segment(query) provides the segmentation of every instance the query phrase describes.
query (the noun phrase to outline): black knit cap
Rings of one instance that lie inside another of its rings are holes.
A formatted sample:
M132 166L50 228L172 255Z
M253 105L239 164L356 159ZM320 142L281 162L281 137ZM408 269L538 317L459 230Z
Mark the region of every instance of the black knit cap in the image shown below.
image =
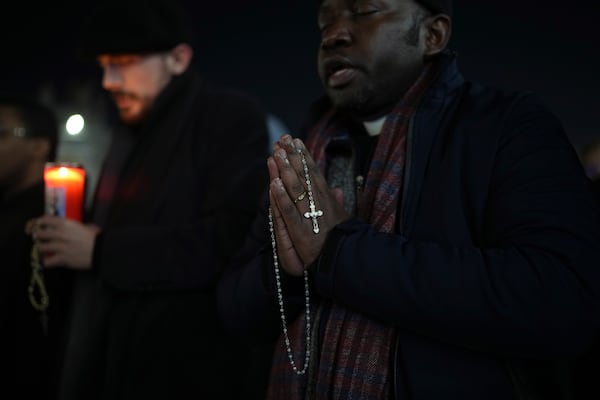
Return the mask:
M425 7L429 10L434 13L440 13L445 14L452 17L452 0L415 0L419 3Z
M193 32L189 15L184 9L182 5L175 0L100 0L87 21L84 24L78 51L80 56L88 59L103 54L145 53L164 51L168 50L181 43L193 44Z

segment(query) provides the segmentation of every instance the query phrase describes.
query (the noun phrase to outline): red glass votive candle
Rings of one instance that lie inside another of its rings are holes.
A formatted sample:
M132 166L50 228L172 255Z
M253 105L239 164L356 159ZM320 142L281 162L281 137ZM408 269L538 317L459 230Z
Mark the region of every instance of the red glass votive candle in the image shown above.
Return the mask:
M52 163L50 162L45 165L44 177L45 189L45 210L47 214L55 215L74 220L82 221L83 217L85 190L85 181L86 177L85 170L79 163L56 162Z

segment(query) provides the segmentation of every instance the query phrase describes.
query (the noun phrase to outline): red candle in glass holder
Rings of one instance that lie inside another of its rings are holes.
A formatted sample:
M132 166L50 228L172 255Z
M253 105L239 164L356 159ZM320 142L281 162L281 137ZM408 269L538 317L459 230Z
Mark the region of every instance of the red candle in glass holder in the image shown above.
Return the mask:
M80 164L76 163L57 162L55 163L46 163L44 172L45 192L45 209L47 214L55 215L74 220L82 221L83 217L85 190L85 170Z

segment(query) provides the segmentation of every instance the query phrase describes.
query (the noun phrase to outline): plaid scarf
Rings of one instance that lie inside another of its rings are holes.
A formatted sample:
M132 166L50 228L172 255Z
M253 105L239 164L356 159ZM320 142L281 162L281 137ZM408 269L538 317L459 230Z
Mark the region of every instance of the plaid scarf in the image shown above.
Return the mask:
M267 399L278 400L386 399L391 397L390 357L394 329L359 313L334 303L322 302L317 306L313 321L311 340L313 349L307 374L303 376L296 375L289 363L284 343L281 336L274 354ZM401 194L406 152L406 144L409 121L418 105L419 101L435 78L437 70L433 64L429 62L419 78L386 118L370 165L362 197L358 203L358 215L382 232L393 232ZM308 135L306 146L322 170L326 171L326 149L332 137L349 137L347 130L333 109L325 114ZM295 361L298 367L302 369L305 347L305 313L302 313L288 328Z

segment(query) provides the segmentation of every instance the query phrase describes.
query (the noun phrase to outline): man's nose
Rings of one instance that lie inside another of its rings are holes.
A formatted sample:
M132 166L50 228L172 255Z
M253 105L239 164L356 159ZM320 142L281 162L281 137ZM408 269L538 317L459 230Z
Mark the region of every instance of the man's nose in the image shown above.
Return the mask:
M329 49L344 46L348 46L352 41L352 35L348 23L344 17L340 17L333 23L326 28L322 34L321 45L322 49Z
M122 83L122 78L118 67L110 64L103 67L102 86L106 89L113 89L120 86Z

